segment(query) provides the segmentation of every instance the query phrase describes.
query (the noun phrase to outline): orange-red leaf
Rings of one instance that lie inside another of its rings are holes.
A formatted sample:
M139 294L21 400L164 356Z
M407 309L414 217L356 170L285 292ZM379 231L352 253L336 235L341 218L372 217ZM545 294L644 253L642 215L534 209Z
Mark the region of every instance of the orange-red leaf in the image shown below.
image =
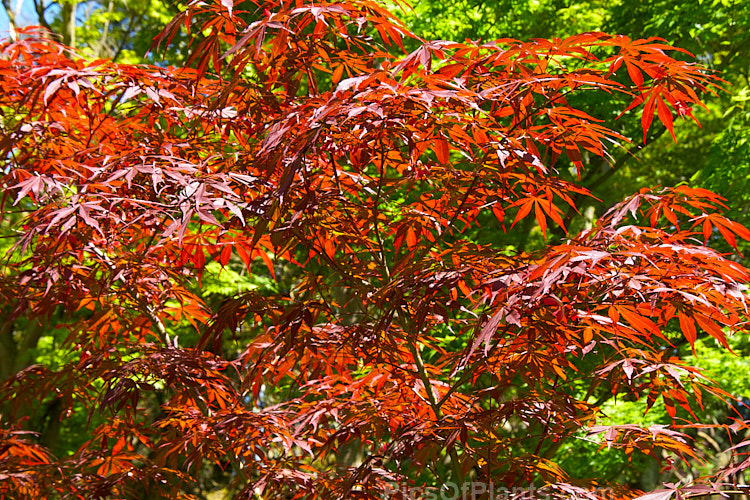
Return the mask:
M657 113L660 120L671 134L674 141L677 142L674 132L673 128L673 118L670 110L667 105L661 97L658 97L656 106L657 108Z
M694 322L690 317L683 313L679 313L678 316L679 321L681 330L688 341L693 348L695 342L697 338L697 333Z
M439 162L444 164L449 162L450 158L450 150L449 145L447 140L443 138L436 138L435 141L435 151L437 158Z

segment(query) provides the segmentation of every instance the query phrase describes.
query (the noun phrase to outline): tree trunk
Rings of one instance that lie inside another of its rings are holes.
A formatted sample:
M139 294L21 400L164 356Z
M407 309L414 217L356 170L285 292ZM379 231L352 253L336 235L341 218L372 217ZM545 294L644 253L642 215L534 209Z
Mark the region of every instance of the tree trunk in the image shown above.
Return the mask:
M18 2L15 11L11 5L10 0L2 0L3 7L9 21L9 25L8 30L10 39L14 41L17 40L16 23L16 10L18 10L20 9L20 0Z
M77 1L73 0L65 3L61 6L62 36L62 40L64 44L75 49L76 43L75 33L76 23L76 19Z

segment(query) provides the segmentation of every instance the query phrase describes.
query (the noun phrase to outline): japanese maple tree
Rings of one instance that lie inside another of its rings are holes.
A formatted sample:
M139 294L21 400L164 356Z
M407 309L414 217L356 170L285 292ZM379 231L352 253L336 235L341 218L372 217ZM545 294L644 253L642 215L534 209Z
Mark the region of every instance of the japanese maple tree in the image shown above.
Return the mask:
M595 487L612 487L626 497L636 494L602 479L571 477L555 461L562 442L600 438L601 446L670 460L700 461L691 438L704 397L733 398L674 355L674 345L706 334L728 348L726 336L746 329L748 269L704 245L714 239L750 239L748 230L722 216L722 199L708 191L683 186L642 190L611 209L580 234L567 233L563 214L588 192L574 182L590 158L629 142L575 103L581 93L629 95L626 119L638 112L645 135L655 116L671 133L676 118L690 118L701 93L715 88L718 80L661 40L592 33L556 40L468 42L422 41L376 2L231 1L191 3L155 40L156 51L184 28L195 34L186 67L129 66L83 59L38 31L1 45L2 231L10 246L0 279L3 359L36 345L43 329L58 331L60 359L54 364L12 361L3 371L0 440L0 491L4 496L53 498L192 498L201 475L212 474L237 498L379 498L394 493L394 485L431 486L480 482L513 489L535 484L554 497L596 497ZM600 405L615 396L664 402L673 426L607 426ZM45 400L58 409L44 425L60 426L84 414L86 442L70 455L55 455L33 416ZM265 284L217 299L204 292L210 263L265 277ZM730 489L747 462L738 444L728 466L658 498ZM528 253L492 244L532 217L548 245ZM747 429L741 418L725 426L734 433ZM559 241L549 234L553 225L568 235ZM404 39L420 47L406 54Z

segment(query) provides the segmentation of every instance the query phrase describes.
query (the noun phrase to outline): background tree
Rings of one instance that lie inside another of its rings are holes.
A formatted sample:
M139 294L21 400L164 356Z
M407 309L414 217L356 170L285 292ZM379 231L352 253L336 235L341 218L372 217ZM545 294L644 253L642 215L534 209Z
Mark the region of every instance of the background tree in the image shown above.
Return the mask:
M692 348L701 334L729 347L726 334L745 329L747 269L703 245L717 233L733 246L750 231L720 215L722 199L701 188L644 189L608 211L587 229L530 251L510 251L502 233L524 233L523 220L533 220L544 236L556 225L566 230L565 211L589 192L576 183L589 158L606 157L605 143L627 148L627 138L586 113L576 95L624 96L646 135L655 117L669 131L716 82L699 67L666 55L674 52L662 42L595 33L533 42L459 43L421 40L378 4L366 1L308 6L290 2L234 3L193 3L169 24L156 43L166 45L183 25L197 33L185 65L174 69L85 60L54 42L30 33L2 46L3 231L11 247L2 276L3 344L17 353L34 344L37 364L19 363L2 383L1 487L5 495L76 498L201 496L221 487L232 496L378 497L398 482L416 487L483 481L512 488L540 484L553 496L595 496L594 486L619 487L624 478L596 478L561 468L569 442L591 438L628 456L647 454L666 461L698 459L687 432L704 428L694 412L713 396L732 398L674 355L675 331ZM601 407L617 396L663 405L670 420L665 425L608 425ZM743 448L735 447L730 461L681 491L686 495L730 488L746 465ZM231 277L263 274L260 280L241 279L231 297L215 297L223 271ZM86 439L70 454L59 453L59 438L75 427ZM51 363L40 340L55 327L57 357ZM407 39L418 47L402 57L390 54ZM743 419L722 428L744 432Z
M2 0L6 18L0 25L4 31L6 26L11 37L26 26L41 26L60 37L65 45L79 49L82 53L94 58L107 58L126 63L137 63L153 59L146 54L153 38L173 16L179 12L179 6L175 3L156 0L116 0L94 1L62 0L58 1L38 0ZM176 44L173 50L163 55L176 64L184 48Z

